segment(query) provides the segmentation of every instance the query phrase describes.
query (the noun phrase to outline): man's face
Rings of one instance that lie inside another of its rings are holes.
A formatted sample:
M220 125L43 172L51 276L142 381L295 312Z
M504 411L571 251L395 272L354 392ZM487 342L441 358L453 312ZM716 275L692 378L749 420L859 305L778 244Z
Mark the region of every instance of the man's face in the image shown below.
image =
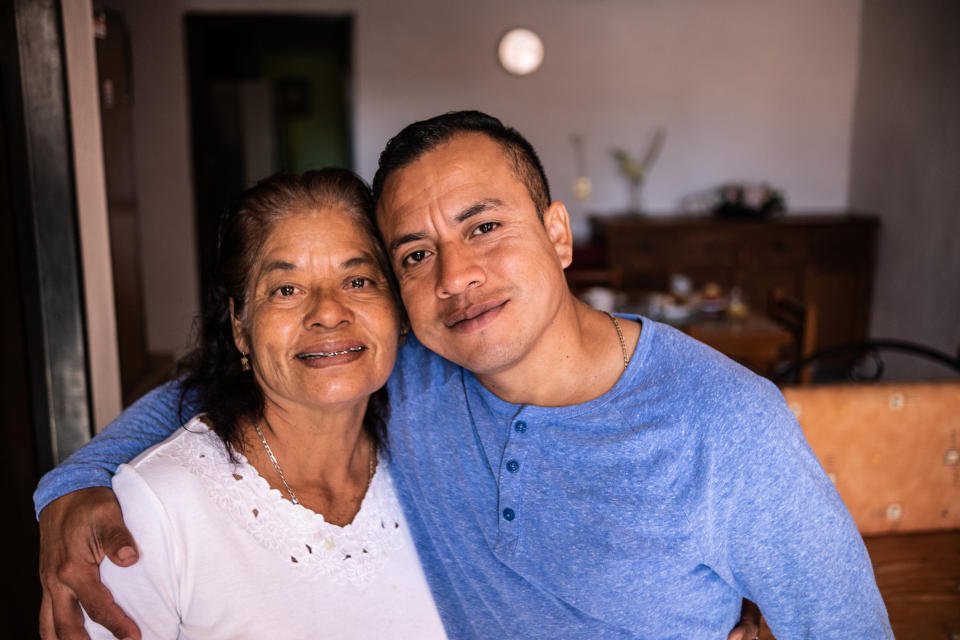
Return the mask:
M412 164L389 175L378 203L377 217L415 334L426 347L480 375L492 375L509 369L532 354L568 295L562 270L570 263L570 231L566 212L561 203L552 203L541 222L526 186L516 177L512 160L497 142L480 133L463 134L425 154Z

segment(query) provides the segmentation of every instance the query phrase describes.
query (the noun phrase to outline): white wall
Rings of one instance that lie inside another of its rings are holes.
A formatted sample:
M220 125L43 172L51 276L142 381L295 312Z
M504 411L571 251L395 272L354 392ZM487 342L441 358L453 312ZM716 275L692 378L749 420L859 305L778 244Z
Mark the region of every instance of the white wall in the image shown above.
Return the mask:
M873 336L909 340L955 354L960 350L960 125L960 3L927 0L907 5L897 0L865 0L863 14L862 65L856 101L856 124L851 160L850 205L879 214L882 220L871 329ZM894 361L894 377L942 375L946 369L920 366L917 359Z
M488 0L407 0L402 2L363 0L307 0L278 2L231 0L114 0L110 4L124 11L132 32L135 85L135 123L150 349L180 352L197 304L186 83L182 21L184 11L352 13L355 18L354 63L355 168L369 180L384 142L408 122L452 109L480 108L524 132L541 154L556 198L564 200L573 214L576 235L585 238L587 212L619 210L627 204L627 190L609 153L613 145L641 151L658 125L668 129L665 148L644 192L645 207L654 212L677 210L681 197L729 179L765 179L784 189L792 209L839 209L846 206L853 106L858 60L860 0ZM522 78L510 76L496 65L495 48L499 35L516 24L535 28L545 40L546 60L538 73ZM575 132L585 135L594 196L583 204L571 194L575 170L570 134Z
M420 2L415 12L401 7L409 3L392 3L393 10L360 15L358 151L361 172L371 176L383 141L409 121L450 109L476 107L496 115L528 136L542 155L556 197L568 203L582 232L586 212L622 209L627 205L627 189L609 152L619 145L636 153L645 148L657 125L667 128L667 143L644 192L645 206L654 211L675 211L682 196L732 178L767 179L784 188L792 205L799 208L833 208L845 204L847 165L857 61L859 2L759 1L726 0L719 2L665 0L608 2ZM533 76L518 78L499 70L493 57L496 40L508 27L518 24L533 26L544 38L547 54L543 67ZM587 203L578 203L573 196L574 158L569 136L574 132L585 134L594 195Z

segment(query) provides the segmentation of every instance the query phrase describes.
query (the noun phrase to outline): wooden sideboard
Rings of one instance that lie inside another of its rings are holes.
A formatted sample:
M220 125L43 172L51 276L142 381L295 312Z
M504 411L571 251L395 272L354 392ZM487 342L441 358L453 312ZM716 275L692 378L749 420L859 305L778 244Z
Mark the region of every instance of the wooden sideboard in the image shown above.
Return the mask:
M866 338L868 333L876 244L879 222L876 217L852 213L793 214L762 220L733 220L702 216L666 216L644 217L632 215L592 216L591 221L594 244L602 248L610 265L619 271L624 290L666 290L670 275L680 273L690 276L697 288L714 281L726 289L735 285L742 288L751 306L763 310L771 289L781 286L791 297L815 303L819 313L817 349Z

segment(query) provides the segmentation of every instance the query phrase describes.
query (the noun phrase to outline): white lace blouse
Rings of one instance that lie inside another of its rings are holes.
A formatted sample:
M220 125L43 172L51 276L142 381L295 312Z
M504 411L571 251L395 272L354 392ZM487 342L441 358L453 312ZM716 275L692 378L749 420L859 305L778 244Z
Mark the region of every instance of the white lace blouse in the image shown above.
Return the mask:
M183 428L117 471L113 484L127 524L137 541L141 559L131 568L120 568L105 559L100 575L122 608L139 624L144 640L182 638L186 639L409 638L445 638L443 629L416 555L385 460L381 461L354 522L343 527L327 523L322 516L282 498L241 455L231 462L221 441L196 417ZM89 619L86 628L94 640L114 637Z

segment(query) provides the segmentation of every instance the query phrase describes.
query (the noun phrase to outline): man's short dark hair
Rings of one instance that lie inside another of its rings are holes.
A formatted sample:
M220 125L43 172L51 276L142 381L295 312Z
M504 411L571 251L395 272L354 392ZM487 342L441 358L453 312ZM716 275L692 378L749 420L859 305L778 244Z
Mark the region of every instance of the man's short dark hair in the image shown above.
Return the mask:
M410 165L423 155L458 135L468 133L481 133L499 143L512 162L515 175L526 187L541 220L551 201L548 182L540 160L531 144L515 129L504 126L500 120L479 111L455 111L410 124L389 141L380 156L378 169L373 180L374 207L378 203L386 180L395 171Z

